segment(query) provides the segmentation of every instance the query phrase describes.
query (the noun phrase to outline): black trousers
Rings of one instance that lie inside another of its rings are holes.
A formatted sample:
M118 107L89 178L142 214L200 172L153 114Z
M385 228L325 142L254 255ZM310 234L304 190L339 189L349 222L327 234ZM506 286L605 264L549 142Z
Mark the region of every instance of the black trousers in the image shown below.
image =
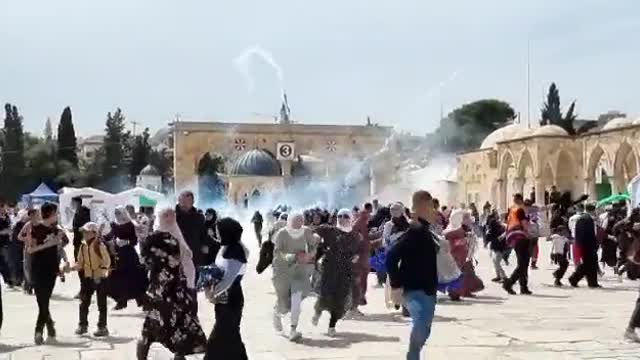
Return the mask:
M262 243L262 226L257 226L255 227L254 228L255 234L259 244L260 247Z
M519 282L521 289L528 289L528 271L530 259L530 244L529 239L521 239L516 242L514 249L517 259L517 265L509 279L510 283L513 284Z
M582 263L578 265L574 273L570 276L569 280L573 283L577 283L586 277L587 281L589 287L593 287L598 286L597 276L598 272L598 263L597 250L590 250L583 253L582 259Z
M102 279L97 285L94 280L90 278L82 278L80 294L79 321L79 326L84 327L88 327L88 315L92 297L94 293L96 294L99 313L98 328L107 328L107 300L106 279Z
M12 285L14 284L14 278L12 270L11 247L9 243L0 245L0 274L3 278L5 283Z
M632 313L628 327L630 329L640 328L640 295L639 295L636 301L635 307Z
M17 286L22 285L25 279L24 274L24 242L20 241L14 241L11 246L12 254L12 265L15 284Z
M33 287L38 307L38 315L35 328L36 332L42 332L45 325L53 325L53 323L49 309L50 301L57 277L57 273L53 272L49 273L33 273Z
M565 275L569 265L569 262L566 255L564 254L554 254L554 259L557 263L559 267L558 268L553 274L554 276L557 280L561 280L564 276Z

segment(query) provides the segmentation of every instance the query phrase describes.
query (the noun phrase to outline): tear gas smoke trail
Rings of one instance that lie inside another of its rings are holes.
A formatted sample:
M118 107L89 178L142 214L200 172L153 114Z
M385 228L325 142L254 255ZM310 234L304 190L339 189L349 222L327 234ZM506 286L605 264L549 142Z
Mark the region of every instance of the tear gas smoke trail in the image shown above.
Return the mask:
M238 57L233 60L236 69L244 76L249 92L254 91L255 83L250 73L250 62L253 57L259 57L273 68L279 81L279 84L281 95L284 95L284 77L282 68L278 64L271 53L258 45L256 45L245 49Z

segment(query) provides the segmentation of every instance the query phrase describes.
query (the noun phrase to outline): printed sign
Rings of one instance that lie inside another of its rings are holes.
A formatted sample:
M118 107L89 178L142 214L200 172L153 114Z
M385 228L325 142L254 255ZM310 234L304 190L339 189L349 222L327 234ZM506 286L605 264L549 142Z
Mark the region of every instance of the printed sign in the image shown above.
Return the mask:
M277 159L280 160L293 160L295 157L295 144L292 142L283 142L277 144Z

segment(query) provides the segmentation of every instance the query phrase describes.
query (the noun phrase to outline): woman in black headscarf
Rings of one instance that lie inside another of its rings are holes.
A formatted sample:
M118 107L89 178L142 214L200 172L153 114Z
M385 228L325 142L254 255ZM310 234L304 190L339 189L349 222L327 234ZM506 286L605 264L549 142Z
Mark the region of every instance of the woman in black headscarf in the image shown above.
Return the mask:
M223 218L217 222L217 232L222 246L215 264L225 272L221 281L207 291L207 296L215 305L215 312L216 322L208 340L206 353L203 360L223 359L248 360L245 346L241 338L240 327L244 302L243 292L241 282L246 270L248 251L241 241L243 228L237 221L231 218Z

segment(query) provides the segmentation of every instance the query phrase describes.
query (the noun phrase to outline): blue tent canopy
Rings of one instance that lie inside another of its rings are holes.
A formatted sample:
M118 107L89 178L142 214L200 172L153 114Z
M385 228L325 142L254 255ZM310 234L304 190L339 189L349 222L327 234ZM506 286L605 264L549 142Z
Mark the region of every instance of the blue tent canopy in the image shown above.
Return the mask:
M52 191L45 183L41 183L34 191L28 194L23 194L22 199L23 201L29 204L40 201L58 201L58 194Z

